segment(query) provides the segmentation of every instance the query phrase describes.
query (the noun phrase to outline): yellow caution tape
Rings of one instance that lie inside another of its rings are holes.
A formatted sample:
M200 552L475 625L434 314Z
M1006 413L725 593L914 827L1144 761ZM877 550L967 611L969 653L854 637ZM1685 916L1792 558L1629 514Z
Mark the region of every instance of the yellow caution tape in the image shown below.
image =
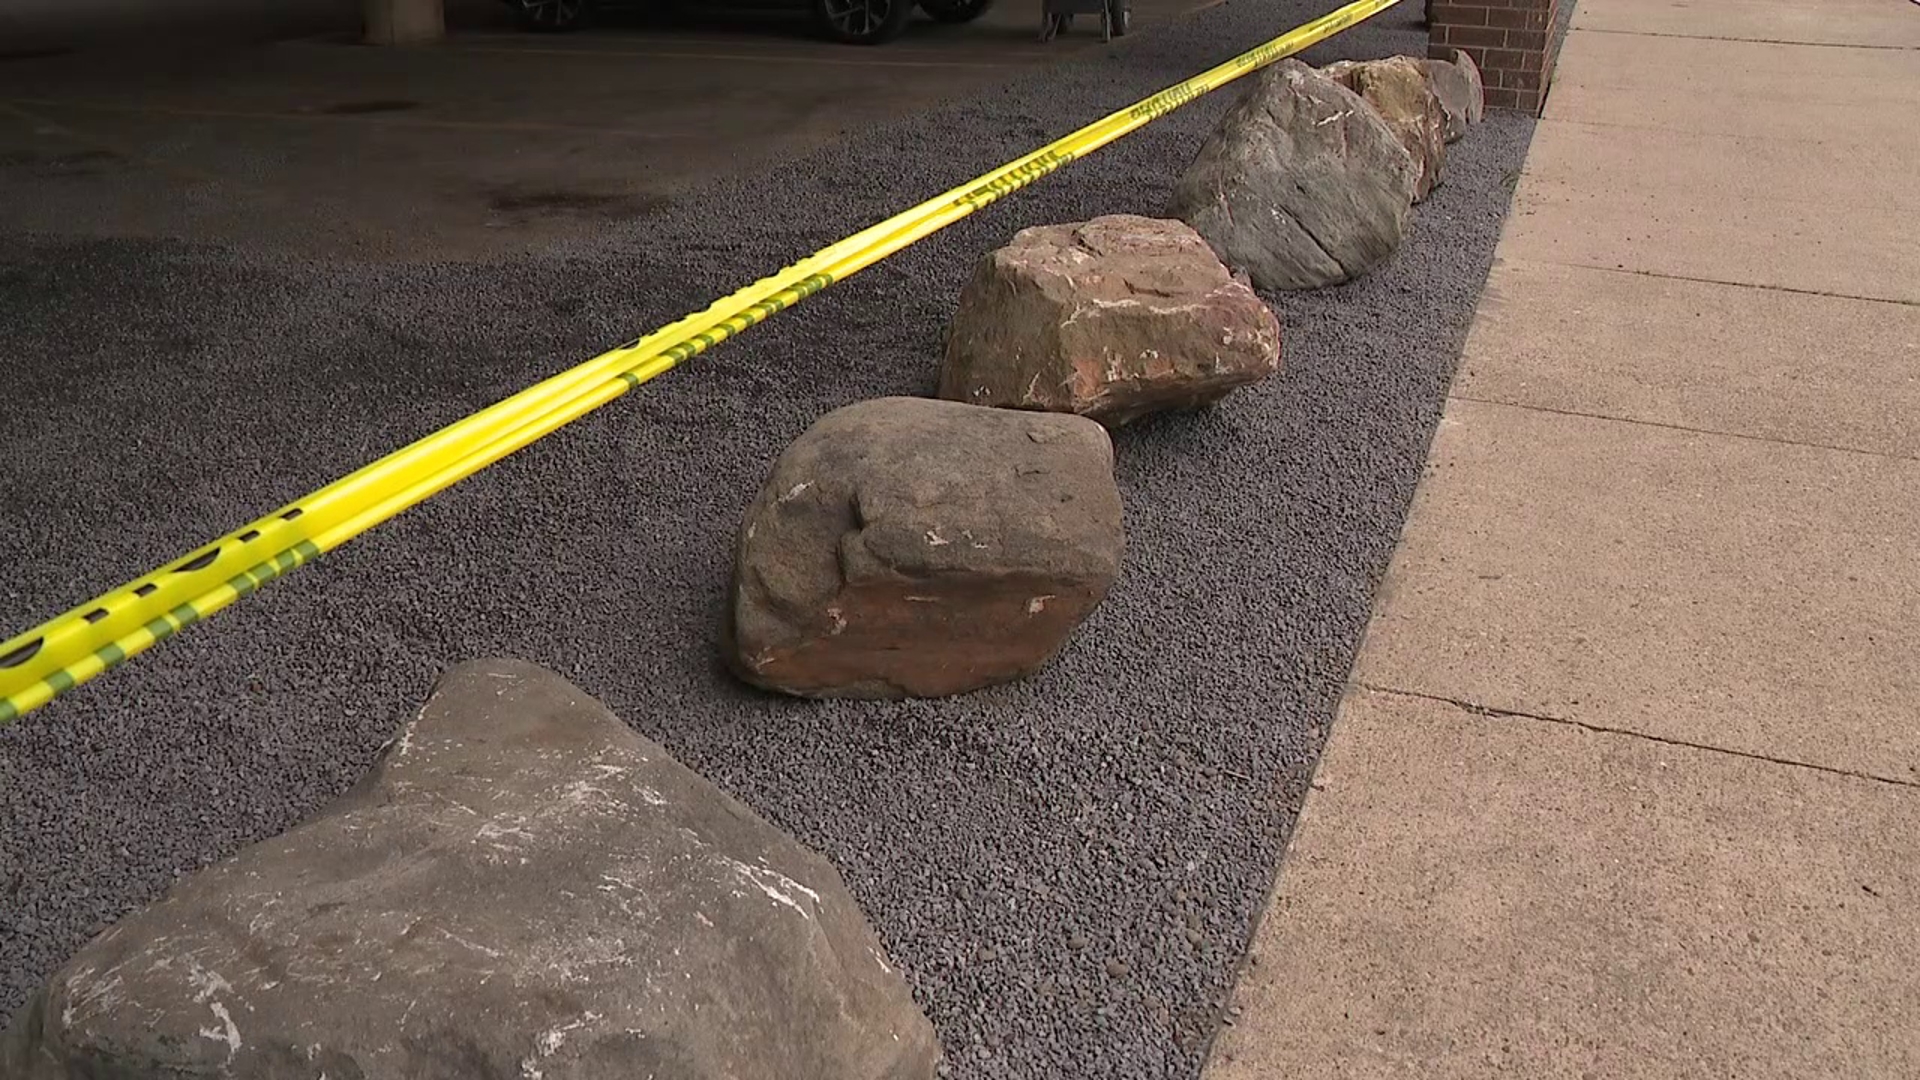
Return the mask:
M5 642L0 648L0 725L8 722L209 616L294 569L711 347L1212 90L1313 45L1402 1L1356 0L1228 61L839 242L651 334L626 343L435 432L171 563Z

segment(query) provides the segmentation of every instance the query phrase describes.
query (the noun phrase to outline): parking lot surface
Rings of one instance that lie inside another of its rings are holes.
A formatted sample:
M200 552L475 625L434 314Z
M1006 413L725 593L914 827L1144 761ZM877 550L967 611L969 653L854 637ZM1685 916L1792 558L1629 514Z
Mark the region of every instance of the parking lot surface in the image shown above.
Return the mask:
M805 15L609 13L588 30L562 34L522 33L500 3L455 4L448 39L438 45L398 48L366 47L352 24L327 28L324 11L288 27L251 17L202 40L164 39L160 44L84 35L0 60L0 185L12 196L0 202L0 228L97 236L164 236L334 257L464 261L522 253L649 214L707 181L789 157L876 124L990 97L1011 75L1088 52L1122 58L1143 32L1195 6L1195 0L1140 0L1134 34L1105 46L1089 18L1049 44L1038 41L1039 4L998 4L976 23L950 27L920 17L901 40L874 48L819 41ZM259 34L290 28L299 36L261 42Z

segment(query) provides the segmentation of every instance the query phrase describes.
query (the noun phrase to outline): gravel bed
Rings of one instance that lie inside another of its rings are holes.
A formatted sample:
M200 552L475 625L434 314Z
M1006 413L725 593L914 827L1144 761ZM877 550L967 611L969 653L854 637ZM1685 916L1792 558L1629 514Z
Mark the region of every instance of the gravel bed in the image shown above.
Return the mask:
M872 395L932 392L940 329L975 258L1022 226L1124 211L1152 214L1235 88L1172 115L611 405L0 734L0 1016L87 939L185 873L288 827L350 786L449 663L506 654L549 666L838 864L941 1032L958 1078L1195 1077L1273 874L1403 520L1534 124L1497 114L1452 147L1447 173L1391 266L1352 286L1280 298L1286 372L1205 414L1151 421L1116 438L1130 549L1120 583L1058 663L1032 681L947 701L808 705L740 688L717 665L715 639L737 519L780 448L825 410ZM1317 14L1327 0L1233 1L982 95L702 191L587 243L490 266L317 263L180 243L8 237L0 247L0 568L0 627L17 630L402 444L866 224ZM1308 54L1309 62L1425 51L1412 0Z

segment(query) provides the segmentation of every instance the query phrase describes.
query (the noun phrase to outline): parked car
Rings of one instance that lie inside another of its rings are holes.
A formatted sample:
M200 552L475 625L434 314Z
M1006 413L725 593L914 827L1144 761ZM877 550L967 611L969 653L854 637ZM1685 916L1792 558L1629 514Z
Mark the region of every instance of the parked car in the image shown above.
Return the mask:
M810 9L821 30L832 39L853 44L881 44L900 36L917 7L939 22L962 23L977 19L989 9L995 0L766 0L770 4L786 4L798 9ZM579 28L598 9L645 4L649 0L504 0L515 13L523 27L533 31L556 32ZM678 0L683 3L711 3L715 0Z

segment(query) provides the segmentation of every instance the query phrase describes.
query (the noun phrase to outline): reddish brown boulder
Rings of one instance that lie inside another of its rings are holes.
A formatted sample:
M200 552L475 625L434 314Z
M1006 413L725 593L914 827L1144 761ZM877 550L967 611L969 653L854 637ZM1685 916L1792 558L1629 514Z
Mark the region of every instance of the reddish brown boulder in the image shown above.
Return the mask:
M1077 416L993 409L919 398L884 398L829 412L786 448L748 512L739 538L724 649L731 667L746 681L800 696L869 698L950 695L1018 678L1046 664L1103 598L1119 570L1123 546L1120 497L1113 478L1111 442L1101 425Z
M1446 158L1448 122L1445 108L1428 75L1426 61L1405 55L1370 61L1339 61L1322 69L1323 74L1353 91L1374 108L1411 156L1417 168L1414 193L1415 202L1425 198L1441 181Z
M940 382L939 396L971 404L1078 413L1116 428L1149 412L1202 406L1279 370L1280 326L1274 314L1247 285L1235 279L1199 234L1183 222L1115 214L1086 222L1028 228L982 260L962 294L950 331Z

